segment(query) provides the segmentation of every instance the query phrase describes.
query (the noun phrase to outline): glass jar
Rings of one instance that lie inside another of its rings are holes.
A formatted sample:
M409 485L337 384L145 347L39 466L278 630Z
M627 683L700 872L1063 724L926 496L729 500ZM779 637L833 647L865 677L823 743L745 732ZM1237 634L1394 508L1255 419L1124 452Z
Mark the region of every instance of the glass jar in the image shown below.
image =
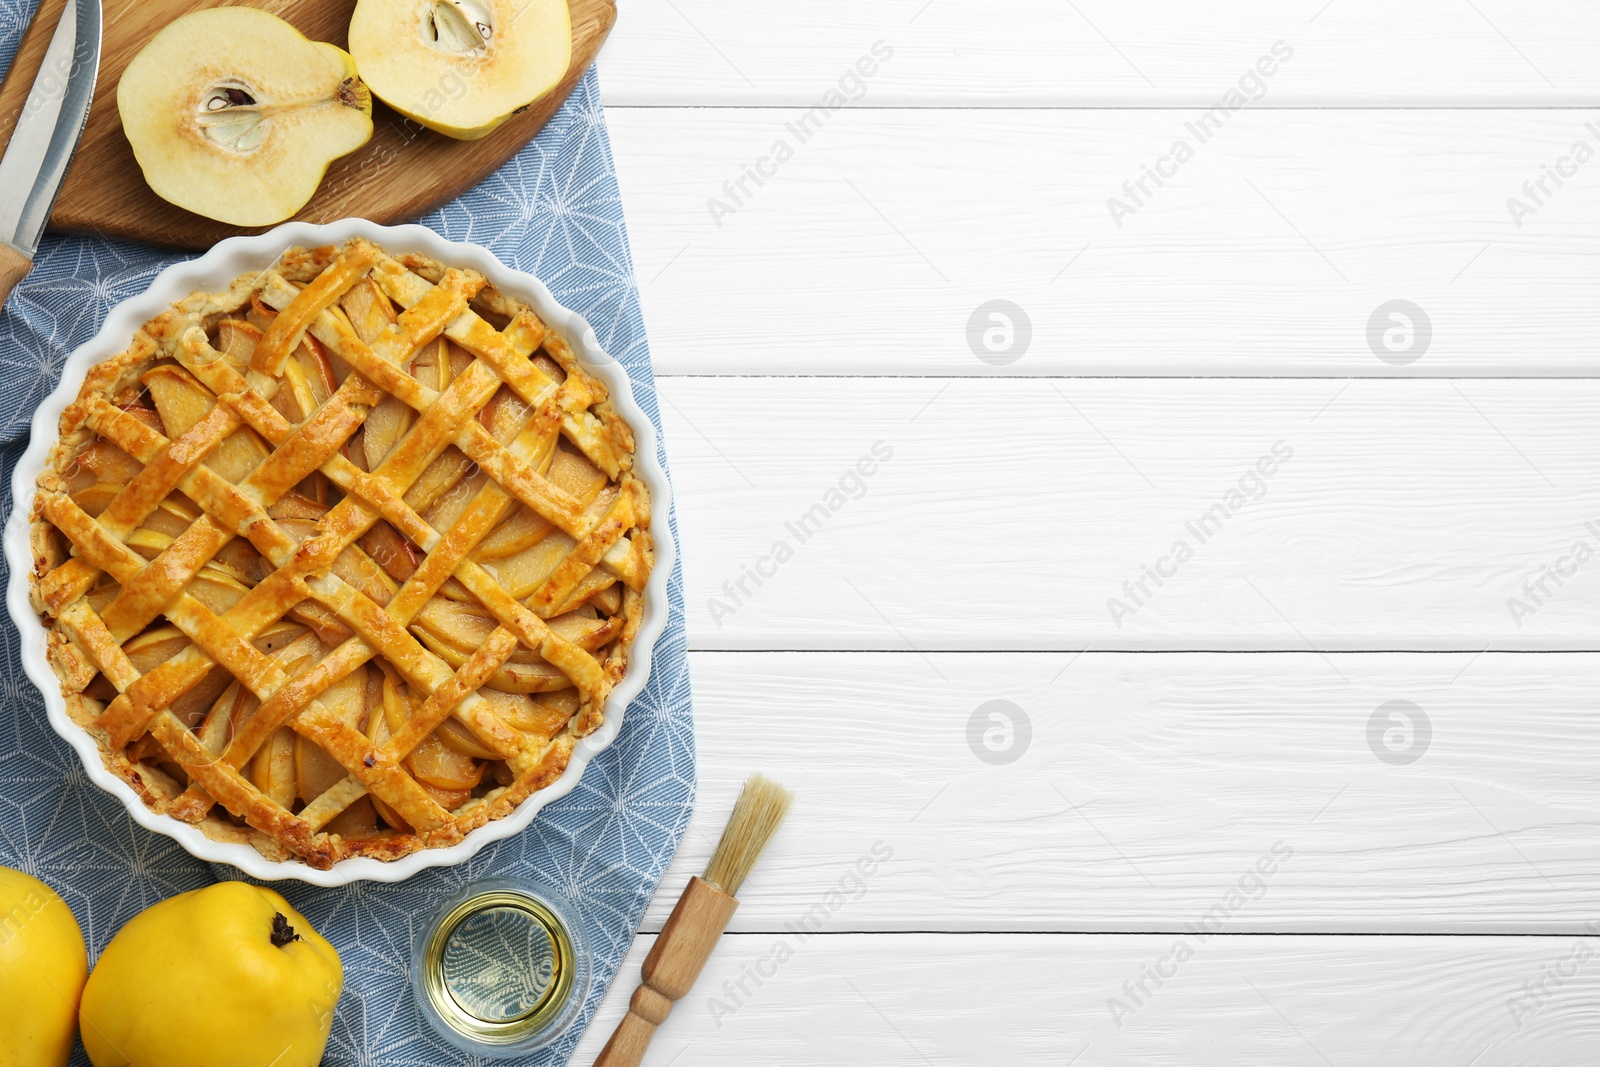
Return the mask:
M471 884L449 898L419 932L413 952L413 986L422 1015L442 1038L457 1048L480 1057L501 1059L523 1055L549 1044L568 1029L581 1008L589 987L590 958L571 903L563 894L528 880L501 878Z

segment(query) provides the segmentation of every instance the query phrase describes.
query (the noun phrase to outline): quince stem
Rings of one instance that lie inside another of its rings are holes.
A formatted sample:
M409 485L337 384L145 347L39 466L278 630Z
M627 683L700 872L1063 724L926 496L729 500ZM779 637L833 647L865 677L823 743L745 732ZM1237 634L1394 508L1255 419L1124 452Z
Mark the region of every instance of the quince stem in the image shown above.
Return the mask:
M294 929L282 913L275 913L272 924L271 941L274 947L283 948L292 942L304 940Z

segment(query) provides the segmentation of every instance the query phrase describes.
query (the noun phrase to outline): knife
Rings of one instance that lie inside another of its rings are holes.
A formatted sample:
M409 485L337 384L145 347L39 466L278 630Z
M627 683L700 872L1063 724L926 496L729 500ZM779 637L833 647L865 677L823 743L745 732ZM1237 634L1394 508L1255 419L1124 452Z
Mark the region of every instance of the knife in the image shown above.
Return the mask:
M101 53L102 15L100 0L68 0L0 162L0 305L32 268L32 262L69 165L81 139L91 106Z

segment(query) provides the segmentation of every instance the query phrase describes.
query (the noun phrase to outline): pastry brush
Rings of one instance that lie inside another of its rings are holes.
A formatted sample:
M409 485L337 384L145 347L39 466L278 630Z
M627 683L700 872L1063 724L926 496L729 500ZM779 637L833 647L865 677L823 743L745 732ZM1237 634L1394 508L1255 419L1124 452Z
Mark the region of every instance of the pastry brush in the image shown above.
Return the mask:
M642 965L642 981L631 998L629 1010L596 1060L595 1067L638 1067L658 1026L667 1018L673 1003L689 992L739 904L735 895L786 815L793 799L793 793L761 775L752 775L745 784L714 853L702 876L691 879Z

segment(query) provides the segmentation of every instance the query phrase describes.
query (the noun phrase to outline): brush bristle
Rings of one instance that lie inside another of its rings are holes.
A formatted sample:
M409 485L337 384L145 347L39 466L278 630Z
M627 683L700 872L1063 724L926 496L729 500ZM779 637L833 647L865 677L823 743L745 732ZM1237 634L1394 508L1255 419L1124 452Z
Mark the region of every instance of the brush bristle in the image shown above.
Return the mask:
M735 896L786 815L794 799L794 793L762 775L752 775L744 785L729 821L703 876L705 880L730 896Z

